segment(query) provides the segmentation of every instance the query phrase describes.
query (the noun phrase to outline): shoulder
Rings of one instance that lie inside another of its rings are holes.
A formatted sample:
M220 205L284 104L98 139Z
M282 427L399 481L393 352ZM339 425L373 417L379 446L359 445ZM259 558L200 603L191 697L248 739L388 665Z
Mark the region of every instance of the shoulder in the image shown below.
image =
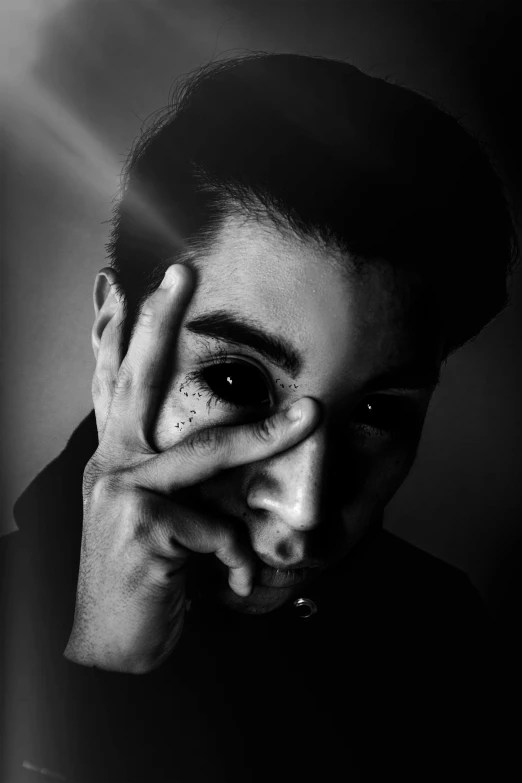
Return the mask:
M385 557L387 564L387 569L395 574L394 580L398 589L411 591L421 590L424 595L435 594L442 600L451 596L452 600L459 596L466 600L483 604L479 591L475 588L466 572L461 568L449 563L383 529L378 546L380 551L381 565Z
M61 644L74 608L82 528L82 484L85 465L96 448L96 424L92 413L75 430L62 453L40 472L18 499L14 507L14 515L18 530L0 538L0 560L1 602L10 617L26 615L30 619L31 627L38 628L43 638L51 639L56 631Z
M363 549L359 565L360 577L365 586L372 594L377 593L389 601L400 601L407 605L423 602L427 605L440 605L461 600L479 607L484 607L484 602L465 571L414 545L385 530L380 530Z
M364 549L355 561L352 574L349 561L335 586L335 616L354 619L361 632L377 648L393 649L398 659L409 660L409 651L417 650L420 659L433 658L435 650L449 660L458 653L463 659L474 647L492 645L494 638L491 620L483 598L464 571L382 529ZM389 646L389 638L393 638L393 648Z
M415 618L417 628L429 638L435 637L449 649L460 648L465 655L476 645L493 644L493 630L492 621L484 599L465 571L405 541L386 531L382 545L388 552L389 567L396 571L394 600L409 607L409 614Z

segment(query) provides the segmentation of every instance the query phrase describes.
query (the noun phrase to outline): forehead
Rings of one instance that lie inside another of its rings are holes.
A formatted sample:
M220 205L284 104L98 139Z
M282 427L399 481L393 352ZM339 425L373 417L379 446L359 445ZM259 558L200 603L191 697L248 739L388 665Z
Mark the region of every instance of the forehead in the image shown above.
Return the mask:
M239 317L243 316L274 335L284 337L302 355L304 371L318 382L322 379L331 387L333 377L343 383L348 377L358 383L390 366L413 360L427 347L419 343L417 330L411 316L412 286L406 276L380 261L369 262L358 272L348 256L315 240L298 237L290 230L282 229L268 221L250 220L235 216L225 221L217 240L206 254L195 262L198 272L198 285L187 315L188 321L215 310L226 310Z

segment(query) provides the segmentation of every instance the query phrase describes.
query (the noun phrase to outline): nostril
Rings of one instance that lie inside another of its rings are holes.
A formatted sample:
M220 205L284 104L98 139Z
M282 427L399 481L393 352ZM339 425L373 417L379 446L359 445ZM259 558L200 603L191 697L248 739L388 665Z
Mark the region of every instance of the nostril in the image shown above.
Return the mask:
M288 542L284 541L279 541L275 548L275 552L282 560L286 560L290 558L292 554L291 547Z

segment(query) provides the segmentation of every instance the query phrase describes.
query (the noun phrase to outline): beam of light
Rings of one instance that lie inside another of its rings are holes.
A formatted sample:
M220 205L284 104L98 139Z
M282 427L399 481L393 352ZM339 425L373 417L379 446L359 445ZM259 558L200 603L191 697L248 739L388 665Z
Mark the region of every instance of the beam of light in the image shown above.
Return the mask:
M118 189L120 165L112 152L86 123L82 121L54 94L34 78L24 79L23 89L3 94L7 97L6 125L9 132L18 146L36 156L38 160L56 170L57 166L77 182L81 182L90 194L110 199Z
M0 22L2 51L5 38L10 43L1 54L2 113L8 139L23 151L35 157L39 162L68 177L76 188L83 188L86 194L98 200L102 199L109 204L121 196L120 174L123 161L88 123L83 120L48 87L39 80L34 64L38 57L40 47L39 30L52 14L64 8L71 0L49 0L44 4L39 0L4 0ZM183 247L183 242L174 227L163 220L140 193L133 193L132 206L163 241L176 248Z
M24 83L24 89L7 95L6 125L8 133L12 133L18 145L36 155L39 160L49 166L57 167L78 185L85 189L87 195L110 202L121 196L120 189L121 162L115 154L84 121L80 119L53 93L34 79L27 78ZM171 247L180 248L183 243L174 226L161 219L157 213L139 193L134 193L132 201L133 209L140 211L142 220L146 220L154 233Z
M69 4L70 0L3 0L0 4L0 78L3 83L18 84L22 81L39 55L40 47L40 38L42 27L51 17Z

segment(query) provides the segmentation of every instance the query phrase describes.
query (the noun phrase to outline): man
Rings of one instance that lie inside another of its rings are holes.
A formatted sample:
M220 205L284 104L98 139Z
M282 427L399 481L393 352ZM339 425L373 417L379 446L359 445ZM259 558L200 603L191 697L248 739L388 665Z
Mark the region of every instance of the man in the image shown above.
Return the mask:
M413 464L430 399L446 356L473 336L502 308L517 244L500 186L479 147L454 120L414 93L366 76L347 64L293 55L258 55L206 67L187 80L175 104L143 136L130 159L113 226L110 266L99 273L95 291L93 414L77 429L64 453L41 474L16 505L19 531L5 545L9 779L46 774L79 781L350 780L463 780L487 769L498 779L511 738L504 731L498 659L480 600L464 574L382 531L383 511Z

